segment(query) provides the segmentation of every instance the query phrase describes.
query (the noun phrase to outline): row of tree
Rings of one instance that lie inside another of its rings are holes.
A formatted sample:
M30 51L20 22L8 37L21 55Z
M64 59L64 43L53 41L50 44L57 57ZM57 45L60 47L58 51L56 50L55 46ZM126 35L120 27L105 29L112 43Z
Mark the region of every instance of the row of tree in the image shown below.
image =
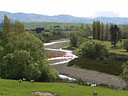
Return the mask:
M6 37L8 37L11 32L15 32L15 34L20 34L25 32L24 27L24 25L20 22L17 20L16 19L15 23L11 23L9 18L5 15L4 16L3 29L4 32L3 32Z
M106 40L108 40L109 30L109 26L107 23L106 26L102 23L99 22L101 21L94 21L92 25L93 37L94 40L103 40L101 41ZM106 27L106 28L105 29L105 27Z

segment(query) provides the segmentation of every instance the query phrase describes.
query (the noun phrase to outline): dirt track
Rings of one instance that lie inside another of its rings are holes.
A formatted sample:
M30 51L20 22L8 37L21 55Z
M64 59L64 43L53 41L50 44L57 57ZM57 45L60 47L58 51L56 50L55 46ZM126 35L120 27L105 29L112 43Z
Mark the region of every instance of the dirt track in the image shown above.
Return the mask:
M62 74L66 74L72 77L82 79L84 81L96 83L110 85L117 87L122 87L126 86L126 83L124 81L120 80L118 76L116 76L112 75L99 72L91 70L84 69L72 67L67 67L67 64L63 64L59 65L55 65L53 66L58 72ZM65 46L63 45L67 43L65 43L57 44L59 43L55 44L51 46L47 46L47 47L52 48L59 48Z

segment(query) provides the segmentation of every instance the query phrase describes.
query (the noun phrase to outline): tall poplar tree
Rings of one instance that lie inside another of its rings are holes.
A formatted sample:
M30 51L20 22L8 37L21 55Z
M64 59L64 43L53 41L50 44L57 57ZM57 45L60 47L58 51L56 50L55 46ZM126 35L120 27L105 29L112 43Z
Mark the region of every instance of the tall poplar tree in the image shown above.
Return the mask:
M101 23L101 29L100 27L101 35L101 39L103 42L104 38L104 25L105 24Z
M105 33L105 40L108 41L109 28L108 23L106 24Z
M20 21L16 20L15 23L15 32L16 34L20 34L25 32L24 27L24 26Z
M93 35L93 39L96 39L96 25L95 27L96 23L94 20L92 26Z
M90 34L91 36L91 29L87 23L86 25L85 32L86 32L86 36L87 38Z
M9 19L5 14L4 16L3 29L5 37L8 37L10 32L12 31L11 27L11 23Z
M97 33L97 39L100 40L101 40L101 33L100 26L101 28L100 23L100 21L97 21L97 31L96 29Z

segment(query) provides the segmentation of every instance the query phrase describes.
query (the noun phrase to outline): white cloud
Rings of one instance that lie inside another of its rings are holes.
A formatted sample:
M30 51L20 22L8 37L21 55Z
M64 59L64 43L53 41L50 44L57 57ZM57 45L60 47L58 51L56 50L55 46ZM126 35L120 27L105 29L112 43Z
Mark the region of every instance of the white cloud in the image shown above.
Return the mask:
M74 15L72 16L87 17L91 16L95 13L98 12L109 11L119 13L120 16L123 17L128 17L128 13L127 9L128 9L127 3L128 5L128 0L2 0L0 4L0 11L18 12L35 13L47 15L52 15L65 14Z

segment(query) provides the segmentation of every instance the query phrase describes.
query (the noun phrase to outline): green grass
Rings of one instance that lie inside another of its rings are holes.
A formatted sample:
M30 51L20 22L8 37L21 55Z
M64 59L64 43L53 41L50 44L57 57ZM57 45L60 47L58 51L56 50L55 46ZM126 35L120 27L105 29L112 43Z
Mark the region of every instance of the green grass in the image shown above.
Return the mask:
M63 86L64 87L60 87L60 86L62 83L45 83L33 82L35 83L25 82L25 81L21 83L18 83L18 81L12 80L10 80L0 79L0 96L35 96L30 94L32 93L30 92L34 92L38 91L43 92L47 92L56 93L57 95L58 96L95 96L92 93L93 89L94 90L98 91L98 96L128 96L128 91L118 91L114 89L110 89L101 87L93 87L78 85L76 85L76 88L74 88L70 87L70 83L63 83Z
M120 54L124 55L128 55L128 51L127 53L126 49L121 48L121 46L122 46L120 42L117 43L117 47L115 48L114 49L111 45L111 42L109 41L104 41L104 43L108 49L109 52L112 53Z
M48 27L53 26L58 26L58 24L61 28L65 28L65 26L69 26L67 27L73 26L80 27L81 25L81 23L64 23L50 22L31 22L29 23L24 23L25 29L34 29L38 27L50 28ZM89 24L87 24L91 27L93 25ZM85 25L86 25L86 24L85 23Z

